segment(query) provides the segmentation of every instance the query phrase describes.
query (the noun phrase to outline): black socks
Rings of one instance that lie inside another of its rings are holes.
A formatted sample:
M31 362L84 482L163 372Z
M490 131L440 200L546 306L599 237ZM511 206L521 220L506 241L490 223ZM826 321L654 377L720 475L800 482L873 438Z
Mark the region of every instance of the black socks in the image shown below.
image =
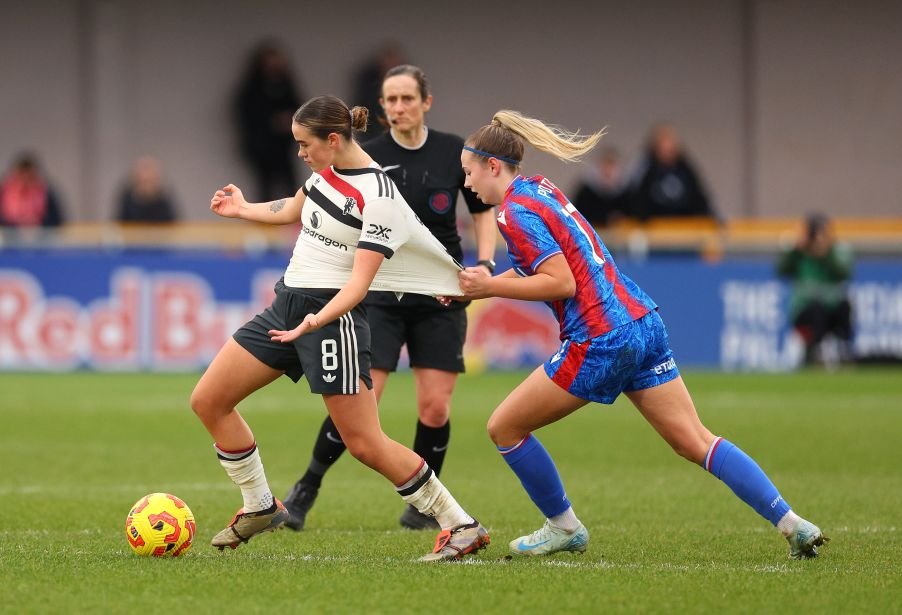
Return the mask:
M317 488L321 486L323 476L342 454L346 448L332 419L328 416L323 422L314 447L313 456L305 474L300 481ZM413 450L424 459L438 476L441 470L450 439L450 421L438 428L428 427L418 420Z
M450 421L440 427L429 427L418 420L413 450L424 459L438 477L440 473L450 439Z
M313 450L313 457L308 468L301 481L306 484L320 488L323 476L338 459L346 449L345 445L331 417L327 416L322 425Z

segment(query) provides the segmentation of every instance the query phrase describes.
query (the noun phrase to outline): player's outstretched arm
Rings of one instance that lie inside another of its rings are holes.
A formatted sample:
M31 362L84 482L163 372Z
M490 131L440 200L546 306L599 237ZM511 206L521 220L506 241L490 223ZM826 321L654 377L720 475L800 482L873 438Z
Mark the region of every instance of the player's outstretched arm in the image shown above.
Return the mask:
M301 212L305 198L303 190L299 190L293 197L288 197L265 203L250 203L245 200L243 193L235 184L230 184L216 191L211 199L210 209L216 214L224 217L237 218L277 225L294 223L300 220Z
M475 299L490 297L500 297L513 299L539 301L552 301L573 297L576 290L576 283L571 270L563 255L559 254L551 257L541 264L534 275L523 277L518 277L512 269L498 276L488 276L483 267L469 267L460 273L460 286L468 298Z

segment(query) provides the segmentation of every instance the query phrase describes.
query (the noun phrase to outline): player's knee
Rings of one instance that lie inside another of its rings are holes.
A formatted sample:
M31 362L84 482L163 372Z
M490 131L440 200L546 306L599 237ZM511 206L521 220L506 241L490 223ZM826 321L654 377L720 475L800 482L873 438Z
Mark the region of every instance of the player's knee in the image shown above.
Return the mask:
M450 417L450 400L443 397L431 397L422 401L419 405L418 412L420 422L429 427L442 427L447 423Z
M199 417L202 418L213 415L215 403L212 396L203 390L196 387L192 392L189 400L190 406L194 413Z
M521 440L525 434L521 434L518 430L506 424L494 415L489 418L486 427L489 437L496 446L504 447L511 446Z

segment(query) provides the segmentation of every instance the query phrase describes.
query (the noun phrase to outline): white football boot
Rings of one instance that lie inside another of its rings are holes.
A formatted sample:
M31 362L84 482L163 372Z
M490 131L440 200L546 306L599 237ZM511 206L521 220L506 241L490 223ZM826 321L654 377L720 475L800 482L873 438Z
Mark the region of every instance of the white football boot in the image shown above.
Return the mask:
M556 527L547 520L542 528L528 535L520 537L510 542L509 546L511 554L519 556L545 556L556 552L567 551L581 553L585 553L589 540L589 532L581 522L579 526L573 533Z

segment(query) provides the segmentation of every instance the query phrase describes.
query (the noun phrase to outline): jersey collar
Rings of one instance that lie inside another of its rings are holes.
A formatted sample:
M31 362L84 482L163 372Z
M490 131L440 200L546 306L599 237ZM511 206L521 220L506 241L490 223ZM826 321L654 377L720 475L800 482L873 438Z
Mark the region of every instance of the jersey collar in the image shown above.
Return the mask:
M407 150L412 151L418 150L422 148L425 144L428 138L428 127L424 125L424 136L421 142L415 146L408 146L398 141L395 137L390 128L389 134L394 142L400 147Z
M506 189L504 195L503 199L506 199L514 189L515 185L518 181L522 179L522 175L518 174L513 178L511 182Z

